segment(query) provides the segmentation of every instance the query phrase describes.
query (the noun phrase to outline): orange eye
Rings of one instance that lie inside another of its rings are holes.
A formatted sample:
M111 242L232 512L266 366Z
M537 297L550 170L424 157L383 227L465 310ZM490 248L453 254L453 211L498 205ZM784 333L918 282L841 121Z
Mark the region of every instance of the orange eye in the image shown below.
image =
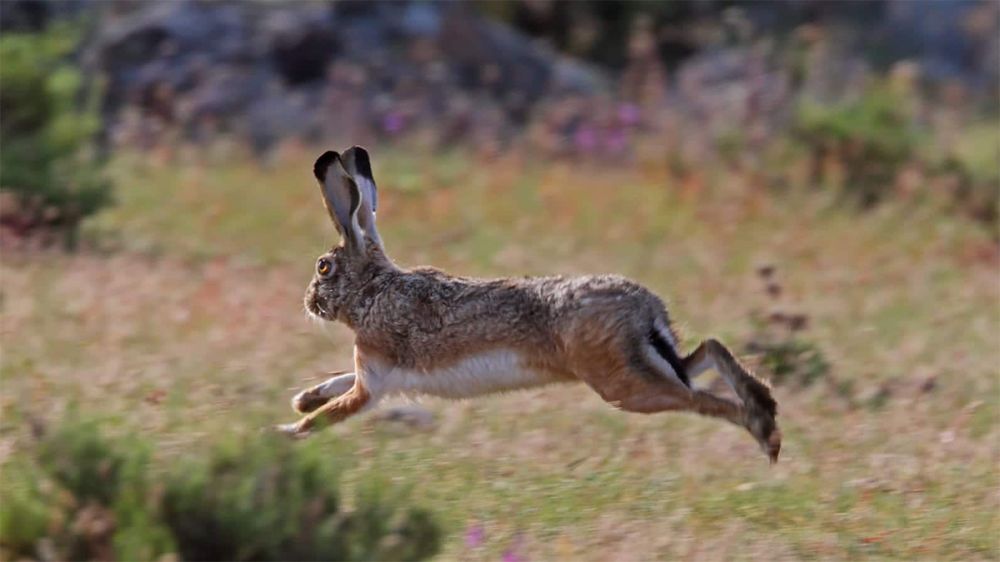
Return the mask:
M317 266L317 272L321 275L327 275L331 270L331 263L326 259L319 259Z

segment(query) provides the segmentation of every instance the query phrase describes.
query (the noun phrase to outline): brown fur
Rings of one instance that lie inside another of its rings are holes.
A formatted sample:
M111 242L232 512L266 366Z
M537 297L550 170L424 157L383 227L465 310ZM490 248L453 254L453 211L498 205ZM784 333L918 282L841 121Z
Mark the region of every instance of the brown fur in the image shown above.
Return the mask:
M306 291L305 304L309 312L326 320L343 322L356 333L356 380L353 389L322 404L327 398L305 392L295 402L311 412L295 426L295 433L307 432L320 418L334 423L360 410L373 397L364 384L365 369L403 368L422 375L482 353L501 349L516 352L532 371L547 373L547 381L579 379L590 386L606 401L627 411L645 413L681 409L724 419L748 429L774 461L780 447L780 434L774 421L776 405L767 385L748 372L719 341L708 339L682 361L674 346L677 338L662 300L633 281L615 275L490 279L456 277L432 268L400 269L386 257L375 228L373 214L363 221L371 232L359 233L357 223L337 225L353 242L338 246L322 257L334 265L326 275L317 273ZM708 357L735 390L742 404L688 387L686 369ZM337 221L345 201L357 202L360 192L347 173L339 184L323 171L320 158L317 175L330 199L331 217ZM661 348L669 344L670 362L659 361L649 335L665 329L671 337L654 343Z
M311 412L294 425L293 433L297 435L305 435L322 423L330 425L337 423L358 412L368 404L372 397L362 379L358 376L353 387L345 393L331 399ZM360 356L356 352L355 357L355 366L360 367Z
M498 348L517 349L535 357L539 363L564 372L569 364L577 364L573 372L588 364L584 357L594 348L613 349L627 357L633 342L642 340L657 316L669 327L669 321L662 301L643 287L621 276L553 277L485 280L452 276L432 268L400 269L386 260L376 248L369 246L370 260L359 270L351 271L352 264L343 247L334 248L328 256L343 275L334 283L315 278L306 295L306 308L325 319L342 321L356 333L359 348L375 353L400 366L429 369L456 361L472 353Z
M701 362L707 356L712 358L723 376L728 380L742 401L745 412L742 424L747 428L762 445L772 462L776 461L780 450L781 436L775 421L777 414L777 404L770 392L769 386L738 361L726 347L715 339L708 339L700 344L693 352L684 359L685 365L692 365Z
M721 418L749 429L773 458L776 406L767 385L752 375L717 340L707 340L683 361L688 365L710 354L733 381L743 406L702 391L691 391L653 369L640 355L645 336L657 319L665 326L671 326L663 301L640 285L619 276L554 277L486 280L452 276L432 268L400 269L387 260L378 248L368 245L369 257L361 268L352 272L353 262L343 255L347 250L337 246L328 256L351 284L350 290L325 288L323 279L315 279L307 293L307 308L322 316L324 310L337 310L336 318L354 330L359 353L385 364L427 370L450 365L476 353L500 348L516 350L528 357L531 367L549 372L558 379L578 379L588 384L605 400L627 411L646 413L671 410L686 410ZM332 295L340 295L342 300L333 303ZM315 302L325 296L329 299L325 304Z
M317 409L325 404L329 401L329 397L323 396L321 390L325 383L320 383L297 395L293 401L293 409L300 414L307 414ZM341 370L327 373L328 378L348 373L347 371Z

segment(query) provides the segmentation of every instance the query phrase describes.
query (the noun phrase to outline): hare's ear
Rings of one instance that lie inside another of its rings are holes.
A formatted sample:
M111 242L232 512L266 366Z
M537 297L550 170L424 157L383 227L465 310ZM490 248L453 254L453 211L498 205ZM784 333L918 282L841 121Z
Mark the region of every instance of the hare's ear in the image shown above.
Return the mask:
M343 153L342 160L346 170L362 193L361 207L358 214L358 221L365 234L382 249L382 243L376 227L377 189L373 176L368 152L363 147L354 146Z
M340 155L333 151L327 151L318 158L314 165L314 174L320 185L325 205L336 228L343 238L347 247L359 250L363 249L363 235L358 220L358 212L362 204L362 193L358 186L344 168Z

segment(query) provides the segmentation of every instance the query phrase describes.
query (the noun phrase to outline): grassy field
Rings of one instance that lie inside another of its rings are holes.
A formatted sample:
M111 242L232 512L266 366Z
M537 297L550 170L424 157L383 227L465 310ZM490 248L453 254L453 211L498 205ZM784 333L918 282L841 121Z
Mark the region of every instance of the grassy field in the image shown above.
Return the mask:
M754 272L762 264L774 264L783 283L781 304L809 314L807 338L819 346L833 366L831 376L853 388L851 400L824 385L776 388L785 440L781 462L770 467L748 434L718 422L684 414L644 416L617 412L584 387L562 386L456 403L430 399L421 403L435 414L434 428L417 430L360 416L301 443L301 447L329 447L348 467L345 483L349 488L377 474L410 489L415 502L435 512L449 534L439 559L495 560L504 555L532 560L761 559L996 559L1000 554L1000 450L1000 290L997 245L983 227L941 212L933 202L890 204L859 215L827 195L794 190L768 195L719 170L695 194L657 169L608 170L597 163L540 165L512 156L484 163L457 152L427 159L399 150L373 154L380 189L380 229L391 256L404 266L430 263L461 274L481 276L618 272L635 278L666 298L691 348L700 337L716 336L738 348L750 337L752 310L772 307ZM56 420L70 407L113 417L117 424L154 438L160 459L202 447L224 433L254 434L263 427L296 419L287 402L295 390L318 381L324 371L350 367L351 334L342 326L319 327L304 317L301 299L316 257L336 240L310 175L312 151L288 151L263 167L244 161L178 165L122 156L113 165L119 204L86 226L93 248L77 254L7 251L3 257L0 458L29 442L26 419Z

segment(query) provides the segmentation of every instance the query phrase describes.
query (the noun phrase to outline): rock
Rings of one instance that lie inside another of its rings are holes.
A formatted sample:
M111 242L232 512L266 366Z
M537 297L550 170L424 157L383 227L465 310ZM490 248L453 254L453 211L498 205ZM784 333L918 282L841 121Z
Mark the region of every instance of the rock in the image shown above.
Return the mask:
M602 73L531 44L527 38L459 3L377 3L348 1L331 3L208 2L190 1L140 4L122 17L103 17L84 58L93 74L105 75L107 85L102 106L106 126L116 128L123 108L136 105L144 118L179 128L187 138L199 139L206 129L236 132L262 151L289 136L302 138L369 127L384 135L400 134L418 123L458 122L475 124L479 121L455 115L453 99L475 98L474 106L484 115L495 109L512 122L523 123L533 105L551 93L596 93L606 85ZM460 126L447 126L449 136L473 133Z

